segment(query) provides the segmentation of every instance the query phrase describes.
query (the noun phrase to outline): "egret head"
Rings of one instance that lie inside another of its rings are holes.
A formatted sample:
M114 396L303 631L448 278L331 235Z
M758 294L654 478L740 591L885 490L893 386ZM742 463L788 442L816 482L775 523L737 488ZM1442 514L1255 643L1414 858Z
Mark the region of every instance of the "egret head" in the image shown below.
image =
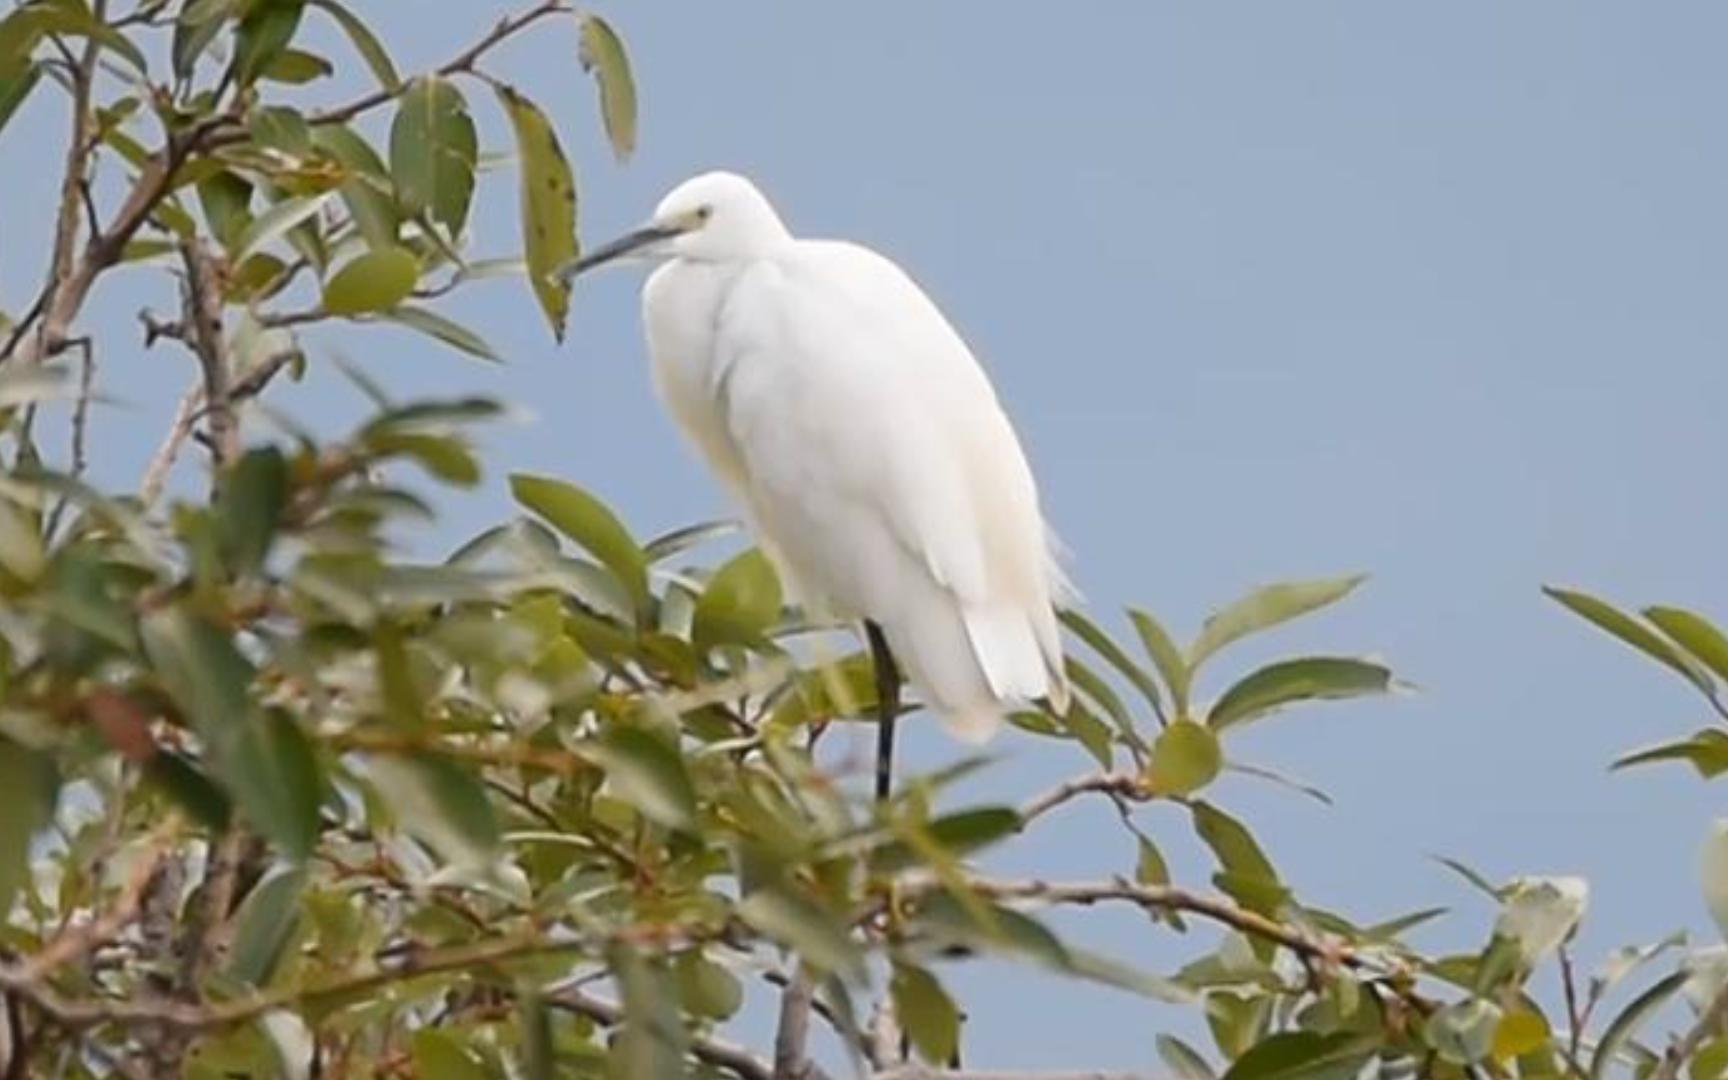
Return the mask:
M769 201L750 181L734 173L717 171L701 174L680 184L661 200L650 223L588 253L565 270L565 276L573 276L610 261L626 257L659 261L676 258L713 262L759 257L791 238Z

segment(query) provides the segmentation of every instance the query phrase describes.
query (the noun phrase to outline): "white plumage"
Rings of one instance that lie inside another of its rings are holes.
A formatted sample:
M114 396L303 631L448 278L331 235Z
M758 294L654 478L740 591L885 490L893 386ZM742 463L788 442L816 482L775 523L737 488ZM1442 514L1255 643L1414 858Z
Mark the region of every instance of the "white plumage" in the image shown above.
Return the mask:
M668 411L745 513L792 595L813 615L875 621L914 687L958 738L988 739L1009 707L1045 696L1063 708L1067 694L1054 604L1065 587L1051 551L1034 480L1016 436L970 350L920 288L893 261L854 243L793 238L758 189L733 173L708 173L681 184L659 204L652 225L582 260L585 267L628 252L663 258L643 289L644 318L655 386Z

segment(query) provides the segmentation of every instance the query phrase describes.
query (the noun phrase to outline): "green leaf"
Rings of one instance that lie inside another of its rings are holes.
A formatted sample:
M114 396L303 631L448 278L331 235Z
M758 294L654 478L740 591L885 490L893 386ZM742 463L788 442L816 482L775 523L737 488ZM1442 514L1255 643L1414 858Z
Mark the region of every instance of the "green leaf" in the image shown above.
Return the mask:
M1722 680L1728 681L1728 636L1702 616L1688 610L1672 607L1654 606L1643 609L1644 616L1664 633Z
M46 754L25 747L0 736L0 789L6 792L6 812L0 815L0 911L9 911L14 895L30 878L30 843L36 832L50 825L59 789L59 777L52 760Z
M1177 716L1186 715L1191 676L1188 666L1174 640L1157 620L1150 613L1136 609L1129 609L1128 614L1143 646L1170 690Z
M647 558L635 540L614 514L598 499L574 485L553 478L520 473L510 477L512 492L518 503L542 517L556 529L588 551L616 575L631 597L644 624L654 605L647 584Z
M1226 876L1234 880L1235 889L1226 888L1246 906L1270 916L1278 905L1265 902L1283 892L1276 871L1247 828L1226 813L1204 802L1195 802L1190 806L1195 827L1201 839L1213 852ZM1240 887L1242 883L1265 886L1265 890L1244 894Z
M403 456L414 460L430 474L454 486L471 487L479 481L481 474L479 462L460 436L425 434L395 430L388 430L368 435L366 445L379 457Z
M1150 839L1137 833L1136 837L1138 852L1135 878L1137 882L1144 885L1159 886L1169 885L1171 878L1167 863L1161 852Z
M240 0L206 0L202 2L188 3L177 18L171 46L171 63L176 79L187 80L193 74L197 60L215 40L228 18L233 15Z
M252 83L287 49L297 30L304 11L304 0L255 0L241 20L237 30L233 70L242 86Z
M15 72L0 70L0 131L4 128L34 88L40 78L41 69L33 64Z
M287 199L272 206L256 217L235 240L231 262L237 265L276 240L280 239L319 213L326 203L334 196L335 192L324 192L314 195Z
M321 56L303 50L289 49L279 55L266 66L261 73L261 79L291 85L304 85L332 74L334 69L330 61Z
M783 592L773 566L760 550L751 548L728 561L712 577L696 602L692 626L692 642L704 649L724 644L754 645L764 642L766 632L780 616Z
M1121 674L1138 690L1156 713L1162 709L1162 699L1155 680L1130 659L1124 650L1101 628L1077 610L1065 609L1058 612L1059 618L1064 625Z
M689 951L679 957L675 970L680 997L687 1009L696 1016L719 1021L730 1019L742 1007L744 995L742 984L727 968L709 959L697 951Z
M410 1055L413 1065L413 1074L421 1080L492 1080L492 1075L466 1047L461 1039L449 1032L435 1027L422 1027L414 1032L410 1041Z
M1677 971L1660 980L1647 989L1621 1010L1609 1024L1598 1041L1590 1065L1591 1080L1598 1080L1609 1075L1622 1049L1642 1025L1654 1015L1686 982L1690 975L1684 971Z
M45 4L29 6L24 13L32 18L39 33L88 39L119 55L140 74L147 74L148 63L142 51L125 34L97 18L88 8L81 4L62 3L51 6Z
M1200 1053L1178 1038L1161 1033L1155 1040L1158 1054L1177 1080L1216 1080L1216 1073Z
M380 41L362 21L337 0L311 0L314 4L328 13L348 36L384 91L394 94L401 85L401 80L391 59Z
M1271 628L1342 599L1366 579L1365 574L1340 578L1279 584L1259 588L1207 619L1188 654L1187 667L1195 670L1209 657L1227 645L1246 636Z
M347 263L324 284L323 307L332 315L349 317L379 312L397 306L412 294L420 274L420 264L413 252L401 247L381 247L367 251Z
M464 98L452 82L433 76L422 76L410 82L402 95L390 135L390 161L399 199L408 214L428 213L447 228L452 236L460 236L466 222L474 189L478 144L476 129Z
M613 1044L609 1072L610 1080L685 1080L684 1061L686 1037L684 1025L676 1007L678 999L663 964L649 959L625 943L616 943L607 950L607 962L618 987L618 999L624 1013L624 1022Z
M1204 788L1218 776L1223 764L1222 750L1216 735L1207 727L1189 720L1177 720L1163 729L1154 743L1152 757L1146 777L1147 785L1153 794L1164 796L1186 796Z
M500 85L497 92L514 131L520 164L522 230L529 280L557 340L563 341L570 291L557 272L577 258L576 221L576 193L574 176L551 123L539 108L512 88Z
M1690 762L1703 779L1708 780L1728 771L1728 734L1718 729L1701 729L1688 739L1662 744L1637 751L1616 760L1611 767L1617 769L1636 765L1675 760Z
M610 731L590 750L607 772L608 781L621 798L633 805L648 818L665 827L687 831L695 828L697 812L695 791L678 751L659 738L640 728L621 726Z
M307 881L307 873L303 867L278 865L267 873L247 895L235 916L236 926L225 975L241 984L256 987L265 987L278 966L283 950L299 919L301 896Z
M313 145L311 127L297 110L280 106L255 108L249 117L248 130L254 143L260 146L275 149L292 156L304 156L310 153Z
M251 823L293 859L304 859L311 851L318 833L318 807L323 784L310 745L291 719L264 713L252 698L253 668L224 631L181 607L165 607L145 616L141 626L144 648L156 672L201 739L219 777Z
M234 172L223 171L202 179L195 186L203 213L212 233L226 246L232 249L251 222L250 205L253 189L251 184ZM237 265L246 260L237 258L232 261Z
M1363 1061L1374 1051L1374 1045L1355 1032L1340 1032L1325 1034L1303 1031L1288 1031L1275 1034L1257 1043L1237 1060L1224 1075L1223 1080L1347 1080L1357 1075Z
M912 845L902 842L895 842L883 848L876 856L875 867L884 872L892 872L915 864L918 849L933 845L952 858L962 858L1018 833L1023 825L1019 812L1009 807L994 806L969 809L945 815L921 826L913 825L909 827L923 829L923 838L928 844Z
M1113 738L1109 727L1076 698L1070 702L1069 708L1061 718L1062 727L1085 748L1099 764L1102 769L1109 770L1113 765Z
M786 888L771 886L752 891L737 907L737 915L756 929L788 946L803 959L820 968L855 982L862 982L866 974L863 958L841 919L801 894Z
M274 446L250 450L237 462L223 482L215 503L216 525L227 565L237 574L250 574L263 567L281 522L288 493L288 469L283 455Z
M1350 657L1303 657L1274 663L1252 672L1227 689L1208 713L1207 722L1216 730L1262 717L1289 704L1305 701L1341 699L1390 692L1392 672L1382 665Z
M925 1062L937 1067L946 1067L953 1060L959 1046L960 1018L958 1009L936 976L923 968L903 963L894 963L890 989L897 1015L912 1043Z
M370 144L350 128L344 125L326 124L313 129L313 144L328 154L342 167L347 176L338 189L356 227L372 248L395 248L400 241L401 213L389 193L390 183L384 164Z
M1582 592L1545 585L1543 592L1594 625L1668 667L1689 681L1708 697L1713 697L1714 689L1708 678L1689 660L1664 638L1606 602Z
M232 804L225 792L206 775L181 755L165 749L159 749L144 765L144 779L187 812L195 820L213 832L222 833L228 828L232 817Z
M402 304L380 314L383 318L428 335L469 355L495 362L501 362L501 358L484 339L470 329L431 310L407 304Z
M621 161L628 159L636 146L637 124L637 93L627 56L620 38L604 20L592 14L585 14L581 20L579 58L584 70L594 74L599 88L603 124L616 157Z
M501 835L496 816L483 785L471 772L451 760L430 754L380 754L369 757L369 775L385 797L400 826L436 852L447 863L468 867L489 867L501 846Z

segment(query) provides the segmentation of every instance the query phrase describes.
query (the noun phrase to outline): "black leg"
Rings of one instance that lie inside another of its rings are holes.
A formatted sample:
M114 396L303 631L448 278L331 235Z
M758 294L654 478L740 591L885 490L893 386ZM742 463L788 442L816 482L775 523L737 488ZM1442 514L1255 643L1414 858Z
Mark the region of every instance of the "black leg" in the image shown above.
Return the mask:
M875 794L878 801L887 801L892 787L894 731L900 704L900 690L901 676L892 653L880 628L874 621L866 620L865 627L874 669L879 728L875 786Z

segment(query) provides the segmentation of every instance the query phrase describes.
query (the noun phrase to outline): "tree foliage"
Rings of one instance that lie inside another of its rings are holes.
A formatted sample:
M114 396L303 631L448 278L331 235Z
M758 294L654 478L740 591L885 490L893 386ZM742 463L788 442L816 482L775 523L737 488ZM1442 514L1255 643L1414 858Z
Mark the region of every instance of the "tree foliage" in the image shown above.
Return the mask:
M595 496L563 478L511 475L519 513L432 562L410 561L391 538L430 529L439 489L481 482L471 432L501 410L488 399L398 401L363 379L373 414L341 437L258 434L279 379L334 377L298 335L333 320L393 323L476 359L499 359L481 335L442 312L444 298L482 276L518 274L559 337L570 297L555 272L577 254L575 183L557 117L486 69L494 46L570 23L572 58L595 79L592 114L621 160L635 148L637 91L622 38L598 16L545 0L497 24L436 70L404 73L355 9L335 0L28 0L0 18L0 127L33 95L58 93L73 120L42 293L0 325L0 786L0 1069L5 1075L567 1077L908 1075L906 1054L939 1073L971 1048L944 973L982 952L1194 1009L1213 1045L1157 1036L1165 1074L1181 1077L1719 1075L1728 1067L1728 950L1658 944L1615 951L1582 979L1566 950L1588 903L1584 882L1556 877L1492 882L1455 863L1497 906L1475 952L1427 956L1405 938L1439 910L1357 919L1298 897L1250 826L1215 800L1226 769L1289 783L1234 756L1239 730L1292 707L1395 690L1392 669L1366 657L1299 654L1229 671L1232 644L1343 601L1361 577L1270 585L1221 608L1185 647L1147 610L1128 610L1122 635L1069 610L1073 705L1014 716L1017 734L1070 755L1074 778L1052 789L960 802L954 788L989 765L964 758L877 803L830 733L873 716L875 685L863 653L827 661L757 552L705 566L713 525L642 540ZM98 350L79 327L87 300L111 271L146 266L178 313L145 316L146 345L179 348L194 374L160 449L132 491L100 492L85 481ZM1629 615L1583 593L1550 589L1554 599L1680 676L1727 722L1728 638L1700 614L1664 606ZM1089 880L992 877L978 860L1084 799L1119 810L1115 861ZM1063 940L1044 917L1049 908L1102 903L1141 910L1146 935L1188 934L1195 958L1175 973L1142 972ZM497 140L519 173L520 260L469 258L475 179ZM1217 864L1207 883L1175 883L1143 809L1175 805ZM1728 736L1720 723L1619 762L1687 761L1706 779L1728 770ZM743 1047L729 1025L748 999L780 1001L773 1046ZM1728 926L1728 839L1707 843L1705 897ZM299 89L349 74L367 83L355 96L309 108ZM207 490L169 482L178 459L207 454ZM316 20L340 32L350 51L324 57L304 43ZM812 1023L832 1030L844 1053L819 1065L808 1047ZM1563 997L1537 996L1534 975L1558 964ZM96 170L126 177L117 199L100 196Z

